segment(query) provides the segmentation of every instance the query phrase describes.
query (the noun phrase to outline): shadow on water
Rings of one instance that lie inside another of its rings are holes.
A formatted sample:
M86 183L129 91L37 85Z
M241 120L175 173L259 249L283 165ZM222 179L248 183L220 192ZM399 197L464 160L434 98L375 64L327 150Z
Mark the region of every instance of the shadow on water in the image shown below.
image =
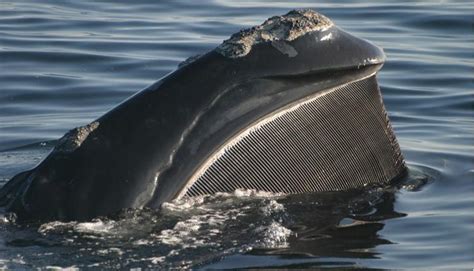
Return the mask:
M394 208L397 191L410 177L400 183L400 187L384 188L371 188L364 191L332 192L288 196L278 202L284 205L287 219L284 225L293 232L287 239L285 244L274 247L257 247L244 254L234 255L226 258L217 263L208 265L202 268L218 269L229 265L239 268L264 268L275 267L275 262L280 263L276 266L283 268L307 268L340 266L355 268L359 266L352 260L361 258L374 259L378 258L379 253L376 248L381 245L389 245L393 243L378 233L384 228L385 220L403 217L407 214L397 212ZM273 260L269 266L268 256L272 256Z
M292 233L283 244L278 244L274 247L262 247L256 246L246 253L233 255L221 259L217 262L201 266L204 269L220 269L229 266L237 268L316 268L330 268L371 269L360 264L359 259L378 259L381 255L377 248L382 245L389 245L396 244L380 233L384 228L387 220L405 217L406 214L395 210L395 202L400 189L407 191L421 191L423 187L438 178L440 173L432 169L420 166L410 166L410 173L393 187L375 188L342 192L330 192L299 195L290 195L278 201L285 206L286 219L284 224Z

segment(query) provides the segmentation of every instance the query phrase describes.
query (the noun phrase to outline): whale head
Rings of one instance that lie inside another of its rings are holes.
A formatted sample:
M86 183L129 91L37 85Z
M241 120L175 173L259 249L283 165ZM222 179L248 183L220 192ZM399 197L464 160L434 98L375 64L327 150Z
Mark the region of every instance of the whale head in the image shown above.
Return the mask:
M158 207L164 202L180 198L245 189L252 189L283 193L345 190L373 184L387 185L403 175L406 170L401 152L388 118L375 76L386 59L383 50L370 42L352 35L339 28L328 18L311 10L295 10L283 15L270 18L260 25L240 31L206 54L186 61L177 70L125 101L90 124L73 130L66 134L51 153L36 168L19 174L0 190L0 205L4 205L23 220L85 220L113 213L125 208Z

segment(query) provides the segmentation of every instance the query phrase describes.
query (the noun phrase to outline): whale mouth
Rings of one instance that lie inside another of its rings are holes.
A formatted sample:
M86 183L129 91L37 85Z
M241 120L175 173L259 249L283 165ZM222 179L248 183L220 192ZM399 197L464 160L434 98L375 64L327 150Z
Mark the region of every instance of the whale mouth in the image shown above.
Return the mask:
M332 191L363 187L372 184L387 184L403 175L406 170L401 153L390 124L375 77L386 58L382 49L365 40L356 37L335 26L327 17L310 10L295 10L283 15L270 18L261 25L235 34L212 51L188 61L153 85L131 97L88 125L74 129L61 138L58 145L43 161L30 171L18 174L0 190L0 205L18 214L19 220L84 220L112 214L126 208L160 207L162 203L181 198L247 189L289 194L319 191Z
M404 164L402 155L385 110L375 74L335 87L321 91L292 103L266 116L235 135L205 160L189 180L187 185L179 192L178 198L233 191L237 189L253 189L272 192L299 193L315 191L342 190L374 184L388 184L403 174Z

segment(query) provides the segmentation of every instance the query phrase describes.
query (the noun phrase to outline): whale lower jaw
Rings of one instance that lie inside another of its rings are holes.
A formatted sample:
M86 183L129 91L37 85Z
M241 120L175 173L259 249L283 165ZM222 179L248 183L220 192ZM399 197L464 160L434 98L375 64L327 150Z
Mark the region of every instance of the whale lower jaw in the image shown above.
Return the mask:
M253 189L273 192L296 193L319 191L331 191L362 187L372 183L387 184L404 174L405 168L402 155L385 110L375 74L346 84L323 91L295 102L263 118L237 134L208 157L179 193L177 198L233 191L237 189Z

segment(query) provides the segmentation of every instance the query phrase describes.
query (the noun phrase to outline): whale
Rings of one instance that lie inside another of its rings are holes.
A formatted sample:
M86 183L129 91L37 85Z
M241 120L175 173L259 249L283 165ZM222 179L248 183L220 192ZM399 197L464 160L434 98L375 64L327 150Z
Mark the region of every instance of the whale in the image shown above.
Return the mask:
M385 55L382 49L370 42L347 33L322 14L309 9L303 9L267 19L260 25L239 31L210 51L185 61L173 72L127 99L100 117L86 125L72 129L59 139L53 149L36 167L13 176L0 190L0 205L23 222L48 221L82 221L113 214L128 208L160 208L162 203L178 199L243 189L252 189L287 194L346 190L372 185L390 185L406 173L405 162L384 106L376 75L385 62Z

